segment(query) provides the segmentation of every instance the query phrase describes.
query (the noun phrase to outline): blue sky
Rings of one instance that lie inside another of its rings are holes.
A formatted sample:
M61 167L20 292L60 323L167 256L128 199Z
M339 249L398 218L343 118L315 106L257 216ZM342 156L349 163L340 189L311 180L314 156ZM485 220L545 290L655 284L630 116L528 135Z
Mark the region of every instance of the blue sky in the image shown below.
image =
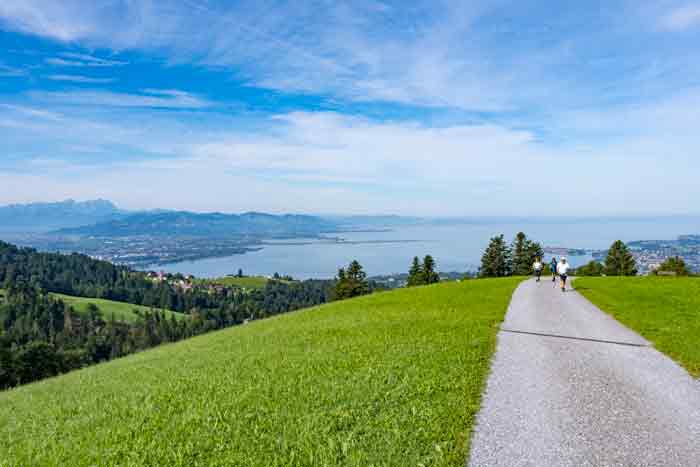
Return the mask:
M529 2L525 1L239 1L76 1L2 0L0 12L0 204L70 198L108 198L127 208L171 208L210 211L389 213L428 215L613 215L698 213L700 156L700 1Z

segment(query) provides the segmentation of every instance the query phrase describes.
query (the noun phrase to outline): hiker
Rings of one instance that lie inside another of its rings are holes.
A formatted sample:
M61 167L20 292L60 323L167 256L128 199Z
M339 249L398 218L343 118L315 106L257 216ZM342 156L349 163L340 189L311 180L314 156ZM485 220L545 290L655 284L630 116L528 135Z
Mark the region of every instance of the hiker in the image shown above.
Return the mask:
M550 263L550 268L552 275L552 282L556 282L557 272L557 267L558 263L556 257L552 257L552 259Z
M566 292L566 282L568 275L568 271L570 267L565 257L562 257L561 260L557 266L556 271L560 278L561 282L561 288L562 292Z
M538 256L533 264L533 267L534 273L536 277L536 282L540 282L542 271L544 266L539 257Z

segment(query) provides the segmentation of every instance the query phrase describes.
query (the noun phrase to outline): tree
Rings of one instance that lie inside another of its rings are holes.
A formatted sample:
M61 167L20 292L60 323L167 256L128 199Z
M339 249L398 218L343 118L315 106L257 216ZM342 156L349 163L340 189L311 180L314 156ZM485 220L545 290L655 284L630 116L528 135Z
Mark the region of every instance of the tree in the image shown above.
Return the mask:
M480 277L501 277L510 275L512 270L510 261L511 253L502 234L491 239L489 245L482 256L481 265L479 272Z
M523 276L533 274L533 264L538 257L542 261L544 253L541 245L528 239L525 233L519 232L513 242L512 247L512 274Z
M679 276L686 276L690 275L690 271L687 266L684 260L678 256L670 257L665 260L655 272L655 273L662 272L670 272L674 273Z
M426 255L423 262L423 272L426 284L438 283L440 280L439 274L435 271L436 265L435 260L430 255Z
M347 277L351 285L351 297L353 297L368 294L370 291L368 282L366 276L366 274L358 261L354 260L350 264L347 270Z
M602 264L595 260L591 260L590 262L585 265L580 267L575 270L575 274L578 276L600 276L604 273L604 268Z
M633 276L637 274L636 262L625 243L619 240L613 243L609 250L606 258L604 271L606 275L613 276Z
M408 287L422 285L426 283L425 276L423 269L423 266L420 262L418 257L416 256L413 260L409 273L407 284Z
M239 268L237 273L236 277L241 278L243 278L244 277L243 270Z
M511 247L512 255L512 272L516 275L529 275L531 272L531 262L529 257L528 244L529 242L525 233L519 232L516 236Z
M353 260L346 269L340 267L336 280L336 284L334 296L335 300L341 300L367 294L370 292L369 284L366 277L366 274L358 261Z

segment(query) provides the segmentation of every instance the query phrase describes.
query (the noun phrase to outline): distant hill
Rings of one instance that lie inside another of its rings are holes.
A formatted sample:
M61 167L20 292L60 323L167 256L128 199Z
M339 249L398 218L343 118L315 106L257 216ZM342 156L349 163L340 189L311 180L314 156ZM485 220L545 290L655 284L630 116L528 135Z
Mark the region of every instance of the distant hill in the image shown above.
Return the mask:
M55 202L20 204L14 204L0 207L0 232L28 233L45 232L59 228L74 227L108 221L122 216L123 214L112 202L100 199L80 202L70 199L65 201Z
M180 212L153 212L132 214L123 218L81 227L60 229L52 233L63 235L72 235L101 237L156 236L209 237L244 237L285 238L311 236L338 231L337 223L319 217L304 215L276 215L252 212L239 214Z

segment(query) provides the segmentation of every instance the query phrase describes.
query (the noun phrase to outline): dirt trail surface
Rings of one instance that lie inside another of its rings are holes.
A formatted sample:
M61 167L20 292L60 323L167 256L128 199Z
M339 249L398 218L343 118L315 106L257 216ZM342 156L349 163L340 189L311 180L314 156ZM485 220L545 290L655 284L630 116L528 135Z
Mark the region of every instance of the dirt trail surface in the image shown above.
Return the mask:
M563 293L548 281L538 283L530 279L517 288L500 333L498 345L482 406L475 429L468 466L700 466L700 383L670 359L652 348L648 342L601 311L573 290Z

